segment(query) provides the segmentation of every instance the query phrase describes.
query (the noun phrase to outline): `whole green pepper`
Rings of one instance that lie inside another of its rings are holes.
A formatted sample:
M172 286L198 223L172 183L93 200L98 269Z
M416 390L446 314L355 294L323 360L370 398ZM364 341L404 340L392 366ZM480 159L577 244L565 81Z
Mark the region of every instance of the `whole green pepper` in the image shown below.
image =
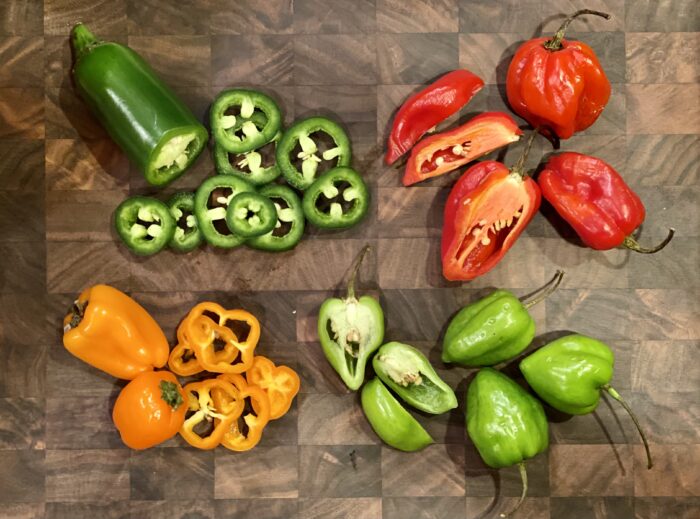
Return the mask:
M398 395L403 400L414 407L428 413L441 414L457 407L457 399L453 391L437 374L427 358L414 347L396 341L382 345L373 359L373 368L378 377Z
M545 290L539 297L527 303L523 303L508 290L497 290L480 300L465 307L454 316L447 329L443 341L442 361L448 363L457 363L467 367L490 366L517 356L531 343L535 333L535 323L527 309L543 300L557 288L563 276L563 271L557 271L552 280L540 290Z
M528 383L541 398L555 409L574 415L581 415L593 412L599 404L601 390L605 390L609 395L619 402L629 414L638 430L646 451L649 470L653 465L652 458L646 437L636 417L629 406L609 383L613 375L614 354L607 345L595 339L583 335L573 334L558 339L544 346L528 356L520 363L520 369Z
M361 386L364 378L366 364L370 356L381 345L384 335L384 314L379 302L373 297L366 295L359 298L355 297L354 283L362 260L370 248L368 244L363 248L353 268L347 291L347 298L330 298L325 300L320 308L318 322L318 334L323 351L330 364L338 373L349 389L356 390Z
M75 57L73 76L77 90L112 138L144 174L147 181L154 186L162 186L176 179L191 165L207 143L208 132L192 113L158 77L151 67L133 50L117 43L100 41L82 24L77 24L71 31L71 42Z
M547 449L549 442L548 425L542 404L514 381L505 375L490 368L484 368L479 371L468 387L467 397L466 421L468 434L485 463L494 468L508 467L517 464L521 475L523 487L520 499L512 513L521 505L527 493L527 474L524 462Z
M378 378L374 378L363 387L361 394L361 402L363 411L375 432L386 444L403 451L417 451L435 442L424 428L405 410Z

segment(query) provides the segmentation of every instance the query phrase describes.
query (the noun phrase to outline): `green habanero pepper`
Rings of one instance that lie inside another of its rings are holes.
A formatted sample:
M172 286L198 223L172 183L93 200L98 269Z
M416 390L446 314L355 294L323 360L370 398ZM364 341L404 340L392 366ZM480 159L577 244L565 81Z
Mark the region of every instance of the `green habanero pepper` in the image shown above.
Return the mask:
M167 205L156 199L147 197L136 196L125 199L115 210L115 225L117 233L129 249L136 254L145 256L155 254L164 248L170 241L174 234L176 225Z
M233 198L228 206L226 216L226 222L232 233L248 238L262 235L272 231L278 221L276 208L270 199L260 194L253 192L243 192L238 194Z
M279 108L273 99L265 94L257 91L242 89L231 89L220 92L212 105L210 120L212 132L217 144L229 152L239 154L251 151L261 147L274 139L281 127L282 120ZM253 119L256 112L264 114L265 120L262 129L257 128L261 119ZM238 115L227 115L227 111L239 109Z
M535 334L535 323L527 309L543 300L557 288L564 274L558 270L553 279L538 291L545 290L539 297L527 303L523 303L509 291L497 290L480 300L465 307L454 316L447 329L443 340L442 361L448 363L455 363L471 367L494 365L517 356L530 344Z
M195 197L194 193L188 192L181 192L175 194L168 200L167 204L175 222L176 226L173 236L169 243L170 248L179 252L188 252L200 246L204 239L199 227L197 220L194 214L194 203Z
M613 376L614 354L608 346L600 341L583 335L573 334L558 339L533 352L520 363L520 369L529 384L541 399L557 410L574 415L581 415L593 412L599 404L601 390L605 390L609 395L621 404L631 417L642 439L646 452L649 470L654 466L646 437L635 415L629 406L609 383Z
M301 205L301 201L294 191L287 186L272 184L261 188L258 192L271 200L276 210L277 219L273 230L260 236L250 238L245 242L249 246L256 249L274 252L286 251L295 247L302 238L305 227L305 221Z
M78 24L71 30L71 42L76 60L72 72L78 92L112 138L140 170L151 185L162 186L178 178L194 161L207 143L208 132L192 113L158 77L151 67L133 50L117 43L100 41L82 24Z
M233 198L240 193L254 191L254 187L245 181L235 176L229 175L216 175L205 180L196 191L194 209L197 220L204 239L213 246L224 248L233 248L240 245L245 241L245 237L232 233L226 224L227 208Z
M276 151L277 162L284 177L290 185L300 190L304 190L311 186L317 176L319 164L324 161L332 162L332 167L349 166L351 158L351 146L348 136L341 126L329 119L322 117L312 117L297 122L287 129L277 146ZM327 149L321 150L319 146L325 136L329 137L335 144ZM301 170L296 168L300 160Z
M433 443L433 439L423 427L402 406L378 378L374 379L365 384L361 392L361 403L363 411L373 429L380 439L390 446L400 450L410 452L420 450Z
M549 443L548 426L545 413L541 403L510 378L499 372L490 368L484 368L479 371L468 387L466 417L467 432L484 462L491 467L497 469L517 464L521 475L523 488L520 498L514 510L501 516L510 515L521 505L527 493L527 474L524 462L547 449Z
M422 411L433 414L441 414L457 407L458 403L454 392L437 374L427 358L422 353L412 346L396 342L391 342L381 346L374 357L372 365L377 376L405 402Z
M366 295L359 298L355 297L354 283L361 263L370 247L366 245L360 253L354 265L348 285L346 298L330 298L325 300L320 308L318 322L318 335L324 353L330 364L338 373L349 389L356 390L361 386L364 378L366 364L371 354L379 348L384 336L384 314L379 302L373 297Z
M304 192L302 204L305 216L309 222L319 228L326 229L342 229L352 227L361 221L367 213L369 206L369 192L359 173L348 167L338 167L330 170L322 175Z

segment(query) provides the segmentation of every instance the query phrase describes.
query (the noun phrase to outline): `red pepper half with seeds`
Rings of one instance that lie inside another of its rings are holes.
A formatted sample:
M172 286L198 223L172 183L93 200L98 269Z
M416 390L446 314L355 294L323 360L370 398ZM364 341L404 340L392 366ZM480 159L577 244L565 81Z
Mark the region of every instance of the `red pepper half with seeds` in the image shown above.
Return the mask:
M422 140L412 151L406 166L402 182L406 186L450 172L492 151L518 140L522 133L511 116L501 112L486 112L476 116L464 124L452 130L433 135Z

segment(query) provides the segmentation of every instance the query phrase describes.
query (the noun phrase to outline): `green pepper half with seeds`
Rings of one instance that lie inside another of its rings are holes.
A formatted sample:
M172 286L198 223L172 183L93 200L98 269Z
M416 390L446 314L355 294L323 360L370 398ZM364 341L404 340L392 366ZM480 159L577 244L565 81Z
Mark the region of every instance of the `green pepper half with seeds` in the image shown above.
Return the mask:
M240 245L245 241L245 237L232 233L226 224L227 208L233 198L238 194L244 192L253 192L254 188L251 184L235 176L229 175L219 175L207 178L196 191L194 209L197 220L204 239L211 245L222 248L233 248Z
M370 194L360 174L348 167L339 167L330 170L317 179L304 193L303 200L303 210L308 221L317 227L328 229L340 229L352 227L361 221L368 211Z
M176 225L167 205L156 199L147 197L135 196L124 200L117 208L114 215L116 231L122 240L130 250L136 254L145 256L155 254L167 246L174 234Z

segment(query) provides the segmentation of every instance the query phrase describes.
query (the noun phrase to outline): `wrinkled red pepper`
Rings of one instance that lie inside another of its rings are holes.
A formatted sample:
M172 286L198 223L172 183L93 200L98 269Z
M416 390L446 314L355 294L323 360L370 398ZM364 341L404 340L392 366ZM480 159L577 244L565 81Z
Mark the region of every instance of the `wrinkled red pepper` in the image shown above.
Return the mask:
M484 85L483 80L467 70L462 69L449 72L441 77L424 89L408 98L399 109L394 119L391 133L388 140L385 162L389 166L410 149L422 136L468 103L471 99Z
M406 186L437 176L450 172L494 150L518 140L522 132L510 115L500 112L488 112L477 115L466 123L452 130L436 134L426 138L413 148L406 166L402 182Z
M553 132L559 139L566 139L592 125L602 112L609 99L611 90L610 84L593 50L583 42L564 40L564 33L573 19L584 14L592 14L610 19L610 14L584 9L567 18L552 39L544 37L527 41L518 48L509 66L506 82L507 97L512 110L525 119L534 127L547 134Z
M567 152L551 157L537 179L543 195L556 210L574 229L586 245L597 250L606 250L621 246L643 253L653 253L659 251L669 243L675 233L672 228L664 241L652 248L641 247L630 235L643 223L645 216L645 208L639 197L630 189L618 172L601 159L573 152Z
M464 281L473 279L489 271L500 261L529 223L540 206L541 196L539 186L525 173L524 164L536 132L533 132L523 154L514 167L509 169L502 163L495 161L481 161L466 171L452 189L445 207L441 249L443 274L446 279Z

